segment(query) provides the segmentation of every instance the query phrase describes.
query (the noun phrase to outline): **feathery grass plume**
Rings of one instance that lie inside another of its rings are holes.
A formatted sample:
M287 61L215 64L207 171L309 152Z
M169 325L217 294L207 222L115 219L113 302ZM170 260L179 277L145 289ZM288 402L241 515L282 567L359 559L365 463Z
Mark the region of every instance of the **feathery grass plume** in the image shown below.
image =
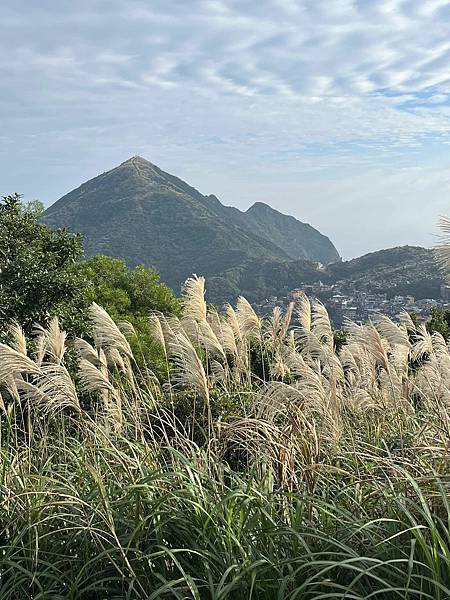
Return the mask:
M205 279L194 274L194 275L186 280L183 287L183 317L193 319L198 322L206 321L207 315L207 306L204 298L205 294Z
M301 328L307 331L311 331L312 319L312 312L310 300L304 292L302 292L299 297L296 304L297 308L297 317Z
M363 325L359 325L353 322L346 322L345 328L352 340L361 345L375 361L375 365L383 367L388 372L390 367L388 353L389 344L385 341L383 339L378 331L373 324Z
M290 370L289 365L285 362L284 358L284 354L281 349L277 347L273 355L269 368L271 376L275 378L283 379L290 375Z
M311 367L307 365L303 357L303 355L297 352L295 347L290 344L284 346L279 350L282 354L283 360L289 369L290 373L295 377L302 377L307 376L308 371Z
M163 314L155 312L149 315L149 324L150 330L153 336L156 340L161 346L163 350L166 357L167 357L167 351L166 340L162 324Z
M281 337L283 342L285 342L287 337L290 330L293 315L295 306L295 303L291 302L290 302L286 310L284 317L281 333Z
M214 355L218 355L224 359L225 359L225 352L223 347L213 330L208 321L203 321L199 323L199 340L200 344L204 347L207 352Z
M268 336L273 348L275 349L286 343L286 338L288 337L289 329L291 322L294 307L294 303L290 303L284 315L280 307L274 307L273 311L268 323L269 326L265 332L265 336ZM263 324L263 320L261 324Z
M116 432L120 431L123 423L122 406L120 395L108 377L108 372L104 370L96 368L91 362L85 359L81 359L78 370L82 390L89 393L98 392L102 401L106 416L114 426ZM117 353L120 358L120 353Z
M243 330L241 320L243 315L239 316L237 311L231 305L227 304L225 308L226 321L234 334L237 352L236 353L236 364L233 373L236 381L240 381L241 376L244 376L249 381L251 376L250 372L249 345L246 333Z
M206 404L210 404L208 380L202 363L192 343L185 333L179 332L176 336L174 341L169 344L172 359L178 371L173 375L173 380L180 385L194 388Z
M176 335L184 330L178 317L174 316L166 316L161 314L159 317L159 321L163 335L165 340L165 344L168 355L169 353L169 344L176 339ZM161 333L157 332L157 337Z
M408 335L407 326L397 325L387 316L378 316L374 323L375 327L380 334L382 338L386 339L393 348L396 345L402 345L408 347L410 346L409 336Z
M209 312L207 318L212 330L219 341L222 348L225 353L235 356L237 355L237 347L236 340L233 329L230 324L217 313L218 312L214 310Z
M38 324L35 326L35 330L38 335L37 346L37 355L36 357L38 364L41 364L45 357L58 364L62 363L67 348L66 345L67 333L61 330L58 318L54 317L50 322L46 328L45 328Z
M399 315L399 320L400 324L406 327L407 331L412 333L416 331L416 326L410 314L406 311L402 311Z
M190 317L182 317L180 322L183 332L190 340L195 346L199 346L200 342L199 337L200 337L199 328L199 322L194 319Z
M450 282L450 218L446 217L441 217L439 224L442 233L441 236L441 240L436 249L439 263L440 263L448 281Z
M298 388L292 385L281 382L271 381L262 388L253 398L253 411L256 418L271 422L276 422L279 418L288 419L295 412L303 409L305 402L305 396Z
M88 361L97 366L103 363L106 367L106 358L103 351L100 349L95 349L90 343L83 339L77 337L73 342L73 346L78 352L81 357Z
M269 320L269 329L268 327L269 340L275 347L277 343L281 343L281 333L283 322L283 314L281 308L277 305L273 310L271 316Z
M261 322L251 305L243 296L240 296L237 301L236 316L241 334L244 339L261 339Z
M226 320L233 332L237 345L242 344L243 340L243 333L241 329L239 320L235 310L229 303L225 307Z
M29 358L6 344L0 343L0 383L6 382L12 377L14 378L19 375L24 374L31 374L35 375L40 373L40 369L38 365Z
M433 340L431 334L427 330L425 325L422 323L416 328L416 333L414 337L415 341L412 348L411 354L413 361L421 360L428 356L432 355L433 351Z
M81 389L86 392L91 392L106 391L115 394L115 388L109 379L108 374L98 368L90 361L83 358L79 361L78 372L81 384Z
M332 350L334 347L334 340L333 331L327 309L320 300L315 300L312 306L311 321L311 330L317 337L320 340Z
M38 405L45 412L57 412L65 408L69 407L80 413L82 413L75 384L66 368L62 364L54 363L42 364L39 372L34 378L34 382L30 383L22 380L17 381L17 386L20 392L30 401Z
M90 314L91 320L94 326L94 338L96 346L104 349L107 354L110 349L115 348L120 352L128 357L132 358L132 352L128 341L125 336L120 330L108 313L101 307L93 302L90 309Z
M10 339L9 345L15 350L21 354L27 357L27 343L25 335L23 329L17 321L13 321L9 326L7 331L8 331Z

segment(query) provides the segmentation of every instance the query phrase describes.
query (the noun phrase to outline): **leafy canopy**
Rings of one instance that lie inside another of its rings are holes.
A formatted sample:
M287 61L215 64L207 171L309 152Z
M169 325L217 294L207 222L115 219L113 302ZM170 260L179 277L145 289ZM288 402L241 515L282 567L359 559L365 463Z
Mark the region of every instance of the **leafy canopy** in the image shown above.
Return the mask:
M65 229L53 230L39 222L44 207L38 202L23 204L20 195L14 194L2 198L0 202L0 336L8 323L15 319L29 332L35 323L46 323L52 316L59 316L63 326L70 332L78 332L82 330L86 319L85 281L81 275L74 272L73 267L83 252L80 236Z
M159 281L159 274L155 269L142 266L138 266L133 269L128 268L124 260L102 255L98 255L80 262L75 269L88 281L87 296L89 302L96 302L106 309L114 319L122 319L128 317L148 317L151 312L156 311L173 314L178 314L180 310L180 301L169 287Z
M130 341L136 359L141 366L150 365L155 374L161 377L165 375L167 367L162 350L152 333L149 322L149 315L156 311L166 314L180 315L181 309L181 301L168 286L160 282L158 273L155 269L138 266L133 269L129 269L124 260L102 255L98 255L78 263L77 270L88 282L86 294L89 304L95 302L105 308L116 322L127 321L133 325L136 334Z

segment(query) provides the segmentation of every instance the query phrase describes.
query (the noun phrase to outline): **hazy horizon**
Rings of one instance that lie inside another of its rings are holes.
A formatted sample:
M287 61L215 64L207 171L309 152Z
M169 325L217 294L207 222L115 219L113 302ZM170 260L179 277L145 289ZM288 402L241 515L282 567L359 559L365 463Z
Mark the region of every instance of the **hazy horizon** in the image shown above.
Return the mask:
M0 105L1 194L20 192L28 199L37 198L47 206L80 184L138 154L189 183L205 195L214 194L224 203L244 210L258 200L315 227L330 238L345 259L379 249L406 244L430 247L436 241L438 216L449 213L450 169L450 42L448 38L450 3L446 0L381 0L375 3L364 0L262 0L257 4L244 0L203 0L162 2L84 0L34 3L24 0L5 0L0 9L0 68L4 92Z

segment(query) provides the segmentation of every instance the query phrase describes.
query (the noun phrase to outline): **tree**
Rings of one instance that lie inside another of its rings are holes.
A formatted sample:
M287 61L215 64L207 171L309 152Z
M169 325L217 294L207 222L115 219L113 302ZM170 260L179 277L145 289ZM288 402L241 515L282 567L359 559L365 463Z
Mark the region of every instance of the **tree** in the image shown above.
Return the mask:
M147 318L151 312L158 311L167 314L179 314L181 306L180 301L169 287L160 282L158 273L155 269L142 266L138 266L133 269L128 268L124 260L102 255L98 255L79 262L75 270L88 281L87 296L90 302L96 302L106 309L114 319L123 319L129 316L138 317L142 316Z
M23 205L20 195L14 194L2 198L0 202L0 336L10 322L15 319L22 325L28 334L36 323L44 324L54 316L58 316L68 333L78 333L84 330L87 315L86 310L88 305L85 296L86 283L82 275L74 272L74 265L83 252L80 236L65 229L52 230L39 222L43 209L42 204L35 202Z
M158 376L163 377L166 373L166 364L163 353L150 329L149 322L149 315L155 311L167 314L179 315L181 310L181 301L168 286L160 282L158 272L152 268L147 268L142 265L130 270L124 260L101 255L90 258L79 262L76 268L79 274L89 282L86 293L89 303L95 302L105 308L116 322L129 321L134 327L136 334L130 341L135 356L142 365L149 365Z
M427 329L430 333L439 332L447 341L450 337L450 311L441 310L437 308L433 308L431 312L430 318L427 322Z

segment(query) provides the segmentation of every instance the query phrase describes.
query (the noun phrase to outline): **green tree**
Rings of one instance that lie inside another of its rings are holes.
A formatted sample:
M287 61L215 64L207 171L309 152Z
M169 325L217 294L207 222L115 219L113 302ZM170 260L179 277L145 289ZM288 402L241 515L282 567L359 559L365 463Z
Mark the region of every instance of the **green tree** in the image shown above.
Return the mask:
M151 312L157 311L167 314L179 315L181 310L181 302L169 287L160 282L158 273L155 269L139 266L133 269L129 269L124 260L100 255L79 262L76 268L79 274L89 282L86 293L89 303L95 302L105 308L116 322L127 320L132 324L136 332L136 336L130 340L135 356L141 364L150 366L158 376L163 377L167 372L164 356L149 327L149 316Z
M428 331L432 333L436 331L442 334L442 335L447 341L450 337L450 311L441 310L437 308L433 308L431 312L431 316L427 323L427 327Z
M70 233L67 229L52 230L39 222L44 207L38 202L22 204L20 195L14 194L2 198L0 202L0 337L11 320L17 320L28 333L35 323L45 324L52 316L58 316L66 329L71 333L79 333L85 328L87 303L85 296L86 283L83 277L74 270L74 265L83 253L80 235Z
M160 282L158 273L155 269L139 266L133 269L128 268L124 260L102 255L98 255L79 262L76 269L89 283L86 291L89 301L98 303L106 309L114 319L122 319L128 316L138 317L142 316L147 318L151 312L158 311L168 314L179 314L181 306L180 301L169 287Z

